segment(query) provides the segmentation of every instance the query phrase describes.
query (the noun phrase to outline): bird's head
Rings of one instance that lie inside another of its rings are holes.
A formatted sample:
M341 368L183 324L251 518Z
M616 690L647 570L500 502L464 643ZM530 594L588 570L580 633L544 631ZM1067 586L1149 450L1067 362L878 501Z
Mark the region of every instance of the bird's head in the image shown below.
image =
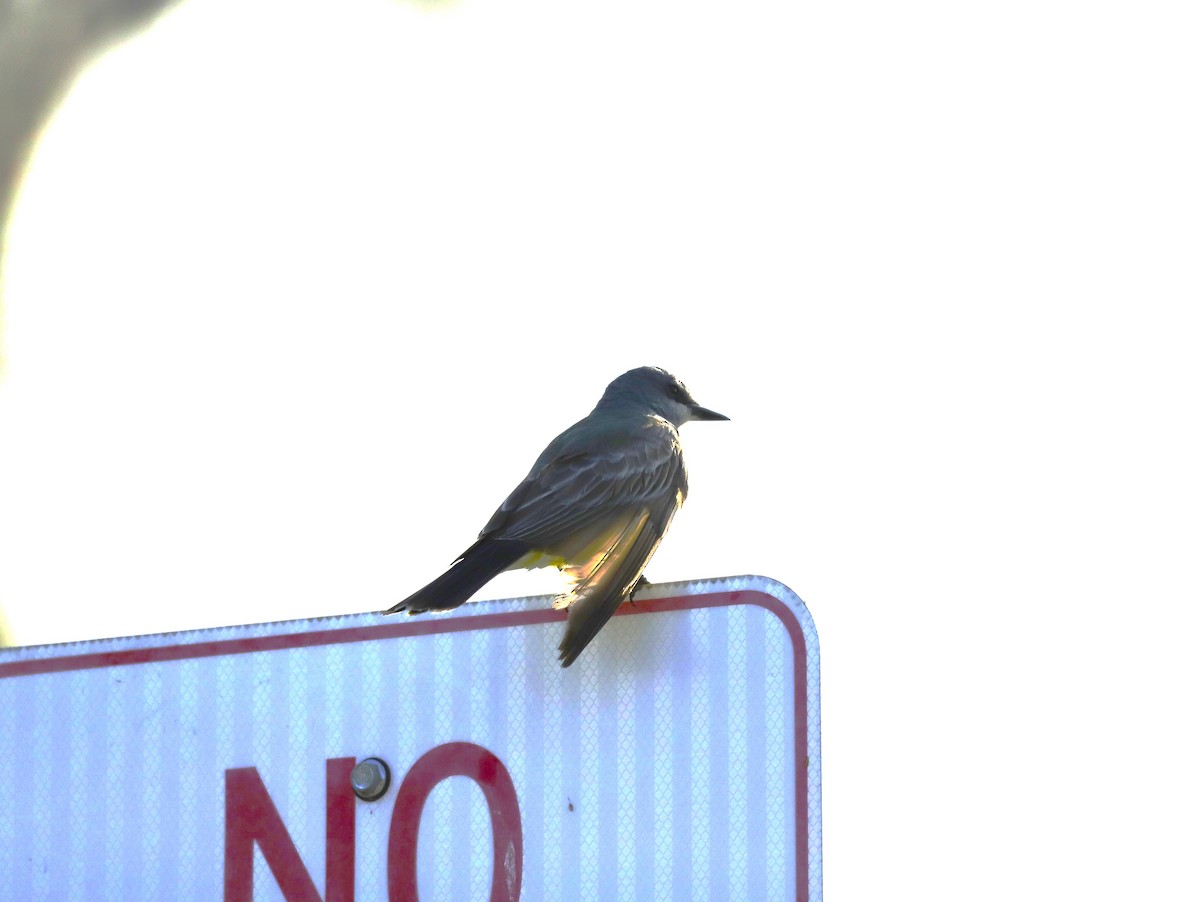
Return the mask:
M596 409L627 407L637 407L658 415L669 421L677 427L691 420L729 420L726 416L699 405L682 382L661 368L644 366L629 371L611 381Z

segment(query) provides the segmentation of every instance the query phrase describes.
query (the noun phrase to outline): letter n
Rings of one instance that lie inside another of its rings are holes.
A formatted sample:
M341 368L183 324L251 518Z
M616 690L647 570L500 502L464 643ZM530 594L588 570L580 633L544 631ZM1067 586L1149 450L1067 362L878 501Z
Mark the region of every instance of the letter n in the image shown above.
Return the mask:
M224 902L253 902L253 845L257 842L286 902L321 902L321 898L256 768L245 767L225 770L225 851ZM355 825L354 797L349 774L356 763L353 757L326 760L326 902L354 902Z

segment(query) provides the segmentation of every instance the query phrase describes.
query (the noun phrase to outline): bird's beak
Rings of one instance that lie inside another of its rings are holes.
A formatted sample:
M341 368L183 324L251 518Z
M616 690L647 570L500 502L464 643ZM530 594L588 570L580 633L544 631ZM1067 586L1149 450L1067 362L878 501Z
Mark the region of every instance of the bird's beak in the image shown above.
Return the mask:
M690 410L691 419L697 421L728 421L729 417L703 407L693 405Z

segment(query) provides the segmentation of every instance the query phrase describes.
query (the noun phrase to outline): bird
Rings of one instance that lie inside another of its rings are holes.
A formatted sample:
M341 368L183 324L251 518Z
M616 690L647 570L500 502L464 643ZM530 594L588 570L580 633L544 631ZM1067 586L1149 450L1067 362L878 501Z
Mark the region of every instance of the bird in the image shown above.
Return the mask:
M554 607L567 609L567 626L558 650L561 667L569 667L624 602L647 584L642 574L689 491L678 429L688 421L726 421L729 417L699 405L679 379L659 367L644 366L627 371L609 384L592 412L552 440L524 478L494 513L473 544L460 555L442 575L383 613L442 611L458 607L501 571L555 566L567 575L571 588L556 599Z

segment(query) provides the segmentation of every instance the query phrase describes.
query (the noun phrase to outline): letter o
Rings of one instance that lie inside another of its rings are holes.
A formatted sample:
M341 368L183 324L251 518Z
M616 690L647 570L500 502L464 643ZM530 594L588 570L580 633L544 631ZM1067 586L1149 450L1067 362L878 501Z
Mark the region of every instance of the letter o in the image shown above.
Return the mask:
M387 855L389 902L417 902L417 846L421 815L429 794L438 783L451 776L464 776L474 781L483 791L490 815L493 838L493 872L490 902L519 902L522 872L522 834L518 799L510 775L498 757L481 746L466 742L452 742L435 747L420 757L408 771L399 789L390 824Z

